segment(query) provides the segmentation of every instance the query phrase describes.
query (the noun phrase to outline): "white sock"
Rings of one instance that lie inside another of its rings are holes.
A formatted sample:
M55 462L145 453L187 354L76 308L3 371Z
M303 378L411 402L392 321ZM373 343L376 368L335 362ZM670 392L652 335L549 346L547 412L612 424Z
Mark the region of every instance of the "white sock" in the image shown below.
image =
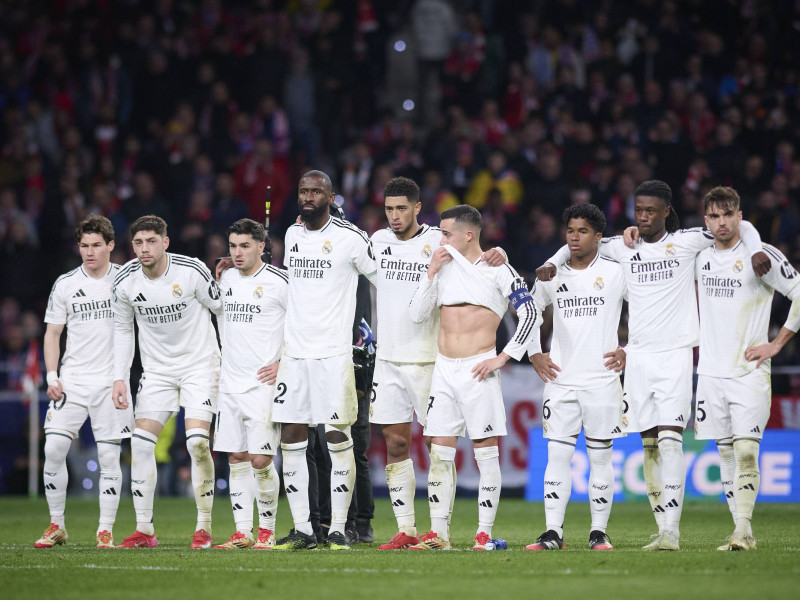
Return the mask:
M447 519L447 535L446 539L451 539L451 535L450 531L454 507L457 485L457 471L455 463L455 459L449 462L449 463L452 492L450 496L450 500Z
M667 430L659 431L658 438L659 449L662 459L662 480L664 486L661 505L665 512L665 528L677 534L679 533L679 527L683 504L686 473L681 433Z
M356 480L355 463L352 438L344 442L327 444L331 459L331 475L330 479L331 501L331 524L329 533L338 532L343 534Z
M229 493L232 507L236 530L252 538L253 532L253 508L254 496L252 467L249 461L229 465L230 472L229 481Z
M282 465L285 491L294 522L296 530L309 535L313 535L313 529L309 520L309 504L308 493L309 479L308 466L306 460L306 452L308 444L308 440L291 444L281 443L283 459Z
M113 527L117 514L121 491L122 474L120 464L120 441L97 441L98 461L100 470L99 489L100 518L97 533L105 530L113 534Z
M572 480L570 467L575 448L576 440L571 438L551 438L548 443L548 460L544 477L544 499L546 522L546 529L555 531L563 539L563 526L566 508L571 492Z
M191 461L191 475L197 509L197 521L196 530L204 529L207 533L212 534L211 524L215 482L215 473L213 460L210 449L208 429L194 428L186 430L186 443Z
M57 524L61 528L65 528L65 507L68 482L68 473L66 459L73 439L71 435L65 432L50 431L45 433L45 459L43 469L43 477L46 497L50 513L50 522Z
M398 526L398 530L412 537L417 537L415 518L414 501L416 483L412 459L409 458L398 463L388 464L385 468L387 483L393 510Z
M431 444L431 460L428 478L428 497L431 519L431 529L442 538L449 539L449 517L455 492L455 483L454 479L456 448Z
M147 535L154 535L153 518L153 506L154 496L157 480L157 468L155 456L155 445L159 437L143 429L136 428L131 439L131 452L132 456L131 475L131 488L137 524L137 530Z
M733 445L736 461L735 484L735 500L736 506L735 523L737 529L744 529L748 534L752 534L751 527L751 521L760 483L759 456L759 442L751 438L734 438Z
M734 483L736 464L736 459L734 451L732 438L726 438L717 441L717 446L720 458L720 477L729 510L735 522L736 512L735 490Z
M606 531L613 501L614 487L614 474L612 462L612 442L592 441L586 440L586 447L590 465L589 491L591 519L591 531Z
M642 438L643 448L643 473L645 479L648 499L652 510L660 533L664 529L665 519L663 510L658 508L660 504L663 490L662 471L662 461L657 438Z
M259 527L262 529L267 529L274 532L276 525L276 518L278 502L279 488L279 481L277 472L273 463L271 463L262 469L252 469L255 477L257 500L257 508L259 516Z
M492 447L474 448L474 454L480 474L478 502L479 506L478 511L479 526L476 533L485 532L491 539L493 523L496 517L501 491L501 473L499 459L499 446L490 446Z

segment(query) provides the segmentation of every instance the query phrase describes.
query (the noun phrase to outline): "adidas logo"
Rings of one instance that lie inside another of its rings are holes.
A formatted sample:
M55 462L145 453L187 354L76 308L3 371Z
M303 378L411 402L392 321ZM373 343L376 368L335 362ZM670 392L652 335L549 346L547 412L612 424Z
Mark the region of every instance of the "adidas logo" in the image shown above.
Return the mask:
M615 430L612 430L612 434L622 433L621 432L621 430L619 426L618 426L613 429Z
M478 504L482 507L488 508L492 508L493 506L490 500L486 500Z
M146 302L146 299L142 293L140 293L134 298L133 302Z
M637 253L632 256L630 260L633 262L633 261L640 262L641 260L640 253L637 252Z
M672 499L671 501L666 504L666 507L671 508L678 508L679 504L676 499Z
M350 491L347 487L347 486L343 484L333 489L334 492L345 493Z
M678 422L683 422L685 421L683 415L679 415L675 420Z
M707 262L702 268L702 270L709 271L711 270L710 263L711 262Z
M260 516L265 517L270 517L274 514L270 511L266 511L262 513L259 513Z
M747 484L739 488L739 490L748 489L752 491L755 491L753 484Z
M760 433L760 428L761 427L757 426L750 430L751 433Z
M488 426L484 429L484 433L487 433L493 431L493 429L491 425L486 425Z
M267 443L261 447L261 450L271 450L271 447L269 443Z
M405 506L404 502L401 500L399 499L393 502L392 501L392 506L398 507L401 506Z
M229 288L226 294L225 293L226 297L232 296L232 288Z
M114 488L109 488L102 493L105 495L109 495L116 496L117 494Z
M134 490L133 492L132 490L132 495L138 497L143 497L143 495L140 490Z
M568 288L567 288L566 284L562 284L556 291L557 293L568 292Z
M384 251L381 252L381 255L392 255L391 247L387 247Z
M121 433L130 433L130 430L128 426L125 426Z
M440 502L437 496L434 494L428 498L429 502L434 503L438 503Z
M559 496L554 492L550 493L545 495L545 499L559 499Z
M77 292L72 296L73 298L86 297L86 296L85 292L81 289L79 289L78 292Z
M285 490L287 494L296 492L299 490L293 485L291 484L285 488Z
M242 510L243 507L240 504L236 503L234 503L232 509L235 510Z
M339 418L337 413L335 413L329 418L332 420L338 420Z
M666 511L665 510L661 505L657 505L653 510L653 512L658 512L662 513Z
M601 497L599 498L592 499L592 502L599 504L608 504L608 502L605 498Z
M45 489L51 490L55 490L57 489L55 485L51 483L47 483L49 484L45 485Z
M214 494L213 490L209 490L209 491L203 494L201 494L201 497L206 497L213 496Z
M296 244L291 247L290 252L299 252L298 245Z
M207 406L212 406L212 403L210 399L208 399L202 403L204 404L202 405Z
M734 496L734 492L732 491L728 491L725 496L726 498L730 498Z

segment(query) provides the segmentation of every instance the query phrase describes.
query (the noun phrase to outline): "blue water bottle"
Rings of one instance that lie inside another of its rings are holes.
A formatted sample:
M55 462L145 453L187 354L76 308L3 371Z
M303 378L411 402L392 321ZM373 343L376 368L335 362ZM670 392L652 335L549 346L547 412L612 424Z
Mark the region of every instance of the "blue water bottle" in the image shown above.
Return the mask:
M487 542L485 546L487 550L507 550L507 542L501 538L493 539Z

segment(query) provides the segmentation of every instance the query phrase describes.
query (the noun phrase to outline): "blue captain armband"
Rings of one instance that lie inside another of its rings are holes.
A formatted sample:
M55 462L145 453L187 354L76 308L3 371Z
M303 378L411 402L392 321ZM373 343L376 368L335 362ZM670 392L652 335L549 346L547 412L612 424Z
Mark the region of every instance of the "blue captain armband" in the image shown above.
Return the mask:
M509 296L509 300L514 308L515 310L519 310L520 307L525 304L532 301L532 298L529 292L526 288L521 288L512 292Z

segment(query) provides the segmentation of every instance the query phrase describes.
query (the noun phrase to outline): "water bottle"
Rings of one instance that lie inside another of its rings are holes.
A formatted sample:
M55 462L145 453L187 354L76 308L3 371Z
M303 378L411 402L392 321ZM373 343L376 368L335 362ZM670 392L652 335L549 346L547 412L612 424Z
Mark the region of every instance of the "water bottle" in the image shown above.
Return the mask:
M492 539L485 544L486 550L507 550L507 542L501 538Z

